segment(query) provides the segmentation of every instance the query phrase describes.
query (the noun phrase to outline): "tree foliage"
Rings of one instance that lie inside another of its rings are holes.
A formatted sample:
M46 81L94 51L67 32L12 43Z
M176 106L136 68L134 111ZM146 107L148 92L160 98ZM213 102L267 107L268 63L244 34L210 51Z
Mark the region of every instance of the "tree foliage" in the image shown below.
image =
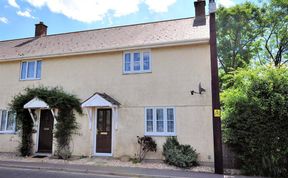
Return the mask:
M14 97L10 105L11 109L16 113L17 125L21 130L21 140L20 151L23 156L28 156L32 154L32 147L33 143L32 138L33 122L29 114L28 110L23 108L24 105L35 97L37 97L41 99L47 103L51 109L57 108L59 110L58 115L56 118L57 121L55 130L54 135L57 141L57 149L56 154L61 158L67 159L71 154L69 145L72 138L72 134L76 133L77 128L78 130L78 126L73 110L81 114L82 110L80 106L80 101L75 95L67 94L60 88L55 87L55 88L40 87L38 88L26 88L24 93L20 93Z
M256 40L262 32L262 28L259 28L259 24L261 24L261 10L255 5L251 3L248 2L229 8L220 7L217 11L217 15L216 19L217 25L217 33L218 59L220 63L220 68L224 70L225 74L235 70L240 67L244 67L248 65L253 58L257 52L259 44Z
M263 32L260 37L259 40L262 48L259 51L259 55L261 59L265 59L264 63L265 62L272 62L276 66L280 66L288 62L288 6L287 1L277 0L272 0L271 4L267 4L263 6L263 12L262 16L263 22L261 25L261 29L263 29Z
M283 0L272 0L268 3L264 4L261 6L248 2L228 8L220 7L217 11L217 32L218 58L220 63L220 67L224 72L225 74L243 67L248 66L256 61L260 61L261 64L273 63L275 67L288 63L288 6L287 1Z
M288 173L288 100L288 67L282 67L278 68L262 66L262 67L243 69L237 71L229 78L233 79L234 85L224 91L221 95L224 110L223 117L223 127L224 141L228 143L236 152L241 163L243 170L248 174L255 174L264 176L279 177L287 177Z

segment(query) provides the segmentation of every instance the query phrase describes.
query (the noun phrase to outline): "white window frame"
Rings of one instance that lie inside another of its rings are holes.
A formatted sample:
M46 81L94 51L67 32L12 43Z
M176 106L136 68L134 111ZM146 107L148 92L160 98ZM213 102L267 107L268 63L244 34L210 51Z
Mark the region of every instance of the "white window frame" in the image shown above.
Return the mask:
M2 131L0 130L0 135L1 134L12 134L16 132L16 114L14 114L14 121L13 130L6 130L7 128L8 119L8 115L10 115L7 113L11 112L11 111L3 109L0 109L0 128L1 129L2 125L1 127L2 119L2 111L6 111L7 112L6 117L5 125L5 129L4 131Z
M22 61L20 67L20 79L21 81L32 80L40 80L42 76L42 64L43 66L42 62L43 64L42 60L26 60L24 61ZM28 63L30 62L34 62L34 76L30 78L28 78ZM21 77L22 75L22 66L24 62L26 62L26 71L25 78L22 79ZM39 61L41 62L41 66L40 77L37 78L37 62Z
M176 136L176 111L175 107L145 107L144 119L145 123L144 126L145 126L144 130L145 129L144 135L147 136ZM157 124L156 114L156 110L158 109L163 109L164 115L164 132L157 132L157 127L156 122ZM174 121L174 132L168 132L167 112L167 109L173 109ZM153 131L151 132L147 132L147 111L148 109L152 109L153 113Z
M123 52L122 63L123 74L131 74L144 73L148 73L152 72L152 61L151 50L149 49L144 50L143 48L143 50L139 50L127 51ZM134 70L134 53L140 53L140 70ZM149 70L144 70L144 54L145 52L149 53ZM125 68L125 56L126 54L130 54L131 58L130 59L130 71L126 71Z

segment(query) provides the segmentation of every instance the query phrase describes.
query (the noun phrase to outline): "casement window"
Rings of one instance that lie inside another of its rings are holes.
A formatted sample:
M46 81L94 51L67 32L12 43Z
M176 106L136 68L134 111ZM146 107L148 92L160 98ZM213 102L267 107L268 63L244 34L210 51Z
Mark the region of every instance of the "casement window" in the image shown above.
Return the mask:
M42 62L38 60L39 61L25 61L21 63L21 70L20 79L23 80L32 80L41 79Z
M142 73L151 72L151 54L150 50L143 50L141 51L134 51L124 52L123 59L123 72L124 74L133 73Z
M145 108L145 135L156 136L175 136L176 134L175 108L173 107L149 107Z
M0 110L0 133L15 133L16 120L16 116L13 112L5 110Z

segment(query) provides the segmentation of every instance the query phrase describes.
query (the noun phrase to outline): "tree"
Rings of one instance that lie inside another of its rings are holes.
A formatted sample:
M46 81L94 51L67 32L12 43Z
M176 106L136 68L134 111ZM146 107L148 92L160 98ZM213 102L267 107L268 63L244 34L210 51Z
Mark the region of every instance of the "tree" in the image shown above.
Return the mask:
M218 43L217 41L218 49L218 57L220 64L220 68L226 73L233 71L240 67L246 67L258 52L259 46L259 42L255 40L264 32L259 26L262 22L261 15L261 9L253 4L248 2L245 3L229 8L220 7L217 11L217 33Z
M224 91L221 95L224 110L223 115L223 129L224 141L230 145L237 154L241 163L241 167L247 174L276 177L287 177L288 173L288 107L288 69L286 65L278 68L274 67L260 66L261 67L242 69L237 71L232 78L234 85Z
M260 40L262 48L259 52L259 58L266 60L260 62L272 62L276 66L280 66L288 62L288 32L287 34L288 28L288 2L283 0L272 0L272 2L263 6L263 12L262 16L263 22L261 28L264 30L259 40Z

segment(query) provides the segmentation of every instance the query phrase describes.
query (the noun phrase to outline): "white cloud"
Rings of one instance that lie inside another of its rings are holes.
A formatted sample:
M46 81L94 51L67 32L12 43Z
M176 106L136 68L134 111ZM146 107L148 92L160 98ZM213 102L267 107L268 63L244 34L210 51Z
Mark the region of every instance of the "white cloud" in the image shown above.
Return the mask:
M164 12L168 11L168 7L175 3L177 1L175 0L145 0L145 3L149 6L149 10L156 12Z
M46 5L52 12L62 14L72 19L77 20L83 22L89 23L101 20L111 12L112 16L118 17L128 15L137 12L141 3L144 3L148 5L150 11L157 12L163 12L167 11L169 6L176 2L176 0L84 0L86 1L80 0L25 0L33 6L40 8Z
M234 6L235 4L236 3L232 1L234 0L219 0L218 2L218 6L219 5L223 6L227 8L228 7Z
M48 0L26 0L27 2L36 7L41 7L45 5Z
M17 4L16 0L8 0L8 4L14 7L19 9L21 7Z
M17 15L25 17L34 19L35 17L31 15L31 11L32 10L28 9L24 11L17 11Z
M5 17L0 17L0 22L7 24L8 23L8 19Z

